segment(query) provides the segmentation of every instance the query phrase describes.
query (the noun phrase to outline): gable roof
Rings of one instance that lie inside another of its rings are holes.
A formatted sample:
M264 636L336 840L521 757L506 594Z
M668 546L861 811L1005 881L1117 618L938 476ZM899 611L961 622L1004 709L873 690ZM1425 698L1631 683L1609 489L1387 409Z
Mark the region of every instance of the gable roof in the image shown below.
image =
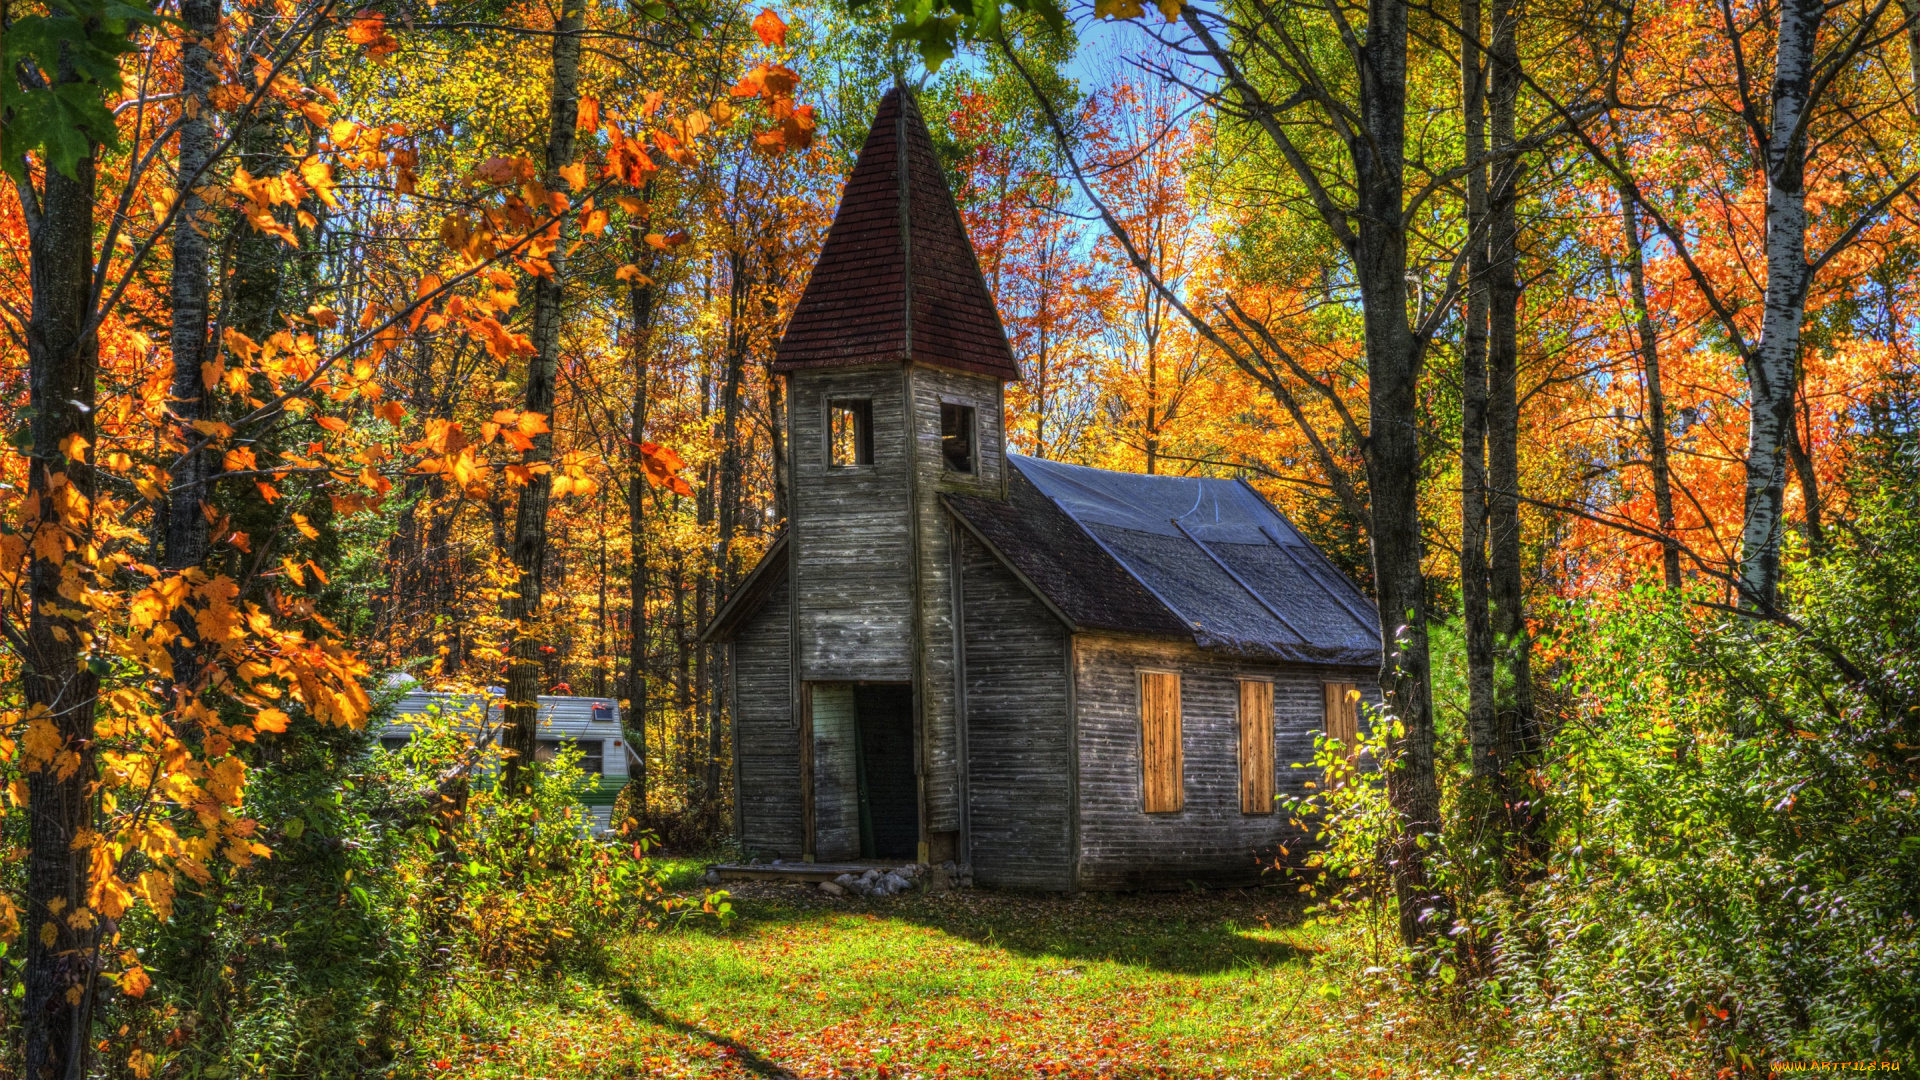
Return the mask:
M772 369L776 373L907 359L1017 381L1020 373L915 98L898 86L884 95L806 289L776 348Z
M1016 483L1009 503L950 497L946 503L1058 612L1078 627L1189 637L1203 649L1319 664L1378 665L1381 655L1374 605L1270 504L1243 481L1120 473L1009 454L1017 475L1033 493L1027 496Z
M757 611L787 577L788 567L789 530L782 529L754 568L728 594L697 639L703 644L731 639Z
M1005 563L1069 625L1078 629L1098 629L1176 636L1188 633L1186 626L1017 469L1008 474L1008 501L976 496L945 495L943 500L961 523Z

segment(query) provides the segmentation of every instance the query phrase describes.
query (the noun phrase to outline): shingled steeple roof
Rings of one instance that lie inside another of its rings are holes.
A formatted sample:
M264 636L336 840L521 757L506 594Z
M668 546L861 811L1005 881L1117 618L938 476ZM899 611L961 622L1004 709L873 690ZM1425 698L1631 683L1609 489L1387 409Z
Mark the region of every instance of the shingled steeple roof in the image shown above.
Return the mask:
M907 360L1013 380L1021 378L1004 330L913 94L896 86L884 96L807 287L777 347L772 368L778 372Z

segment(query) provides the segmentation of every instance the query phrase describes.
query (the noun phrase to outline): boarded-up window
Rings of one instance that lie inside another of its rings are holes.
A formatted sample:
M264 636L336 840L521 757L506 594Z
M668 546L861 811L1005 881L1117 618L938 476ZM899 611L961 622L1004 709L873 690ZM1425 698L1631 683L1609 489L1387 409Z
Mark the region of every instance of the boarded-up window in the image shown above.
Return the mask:
M1349 760L1357 753L1359 741L1358 724L1358 705L1360 696L1354 683L1325 683L1324 687L1325 697L1325 729L1328 740L1340 742Z
M1182 747L1180 677L1175 672L1140 672L1140 706L1143 774L1142 787L1144 812L1178 812L1183 806Z
M1273 719L1273 686L1271 682L1244 679L1239 684L1240 781L1242 812L1246 814L1270 814L1274 810Z

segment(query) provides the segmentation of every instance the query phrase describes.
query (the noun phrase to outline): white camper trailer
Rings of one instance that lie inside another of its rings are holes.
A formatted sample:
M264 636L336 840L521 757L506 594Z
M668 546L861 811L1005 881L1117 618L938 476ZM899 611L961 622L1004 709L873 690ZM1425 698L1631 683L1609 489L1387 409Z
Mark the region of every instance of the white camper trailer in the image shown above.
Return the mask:
M622 728L618 701L610 698L540 695L536 757L547 761L567 743L577 744L582 752L581 766L588 785L582 796L598 832L610 829L613 800L627 782L632 753ZM486 695L428 691L413 685L395 706L391 720L380 732L381 745L390 751L404 747L414 734L414 719L437 712L476 725L483 716L496 741L503 716L501 691L491 687Z

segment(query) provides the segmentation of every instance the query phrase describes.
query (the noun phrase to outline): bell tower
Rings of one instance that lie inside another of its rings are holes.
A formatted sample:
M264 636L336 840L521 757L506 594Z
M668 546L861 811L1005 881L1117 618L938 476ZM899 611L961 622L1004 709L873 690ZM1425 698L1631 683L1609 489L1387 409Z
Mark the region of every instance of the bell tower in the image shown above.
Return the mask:
M962 828L965 760L956 659L952 523L939 501L942 492L1005 498L1004 387L1020 375L914 95L897 86L884 96L804 294L776 350L772 371L786 378L789 404L791 659L795 721L801 734L805 853L818 861L903 855L910 835L915 857L936 862L954 857Z

